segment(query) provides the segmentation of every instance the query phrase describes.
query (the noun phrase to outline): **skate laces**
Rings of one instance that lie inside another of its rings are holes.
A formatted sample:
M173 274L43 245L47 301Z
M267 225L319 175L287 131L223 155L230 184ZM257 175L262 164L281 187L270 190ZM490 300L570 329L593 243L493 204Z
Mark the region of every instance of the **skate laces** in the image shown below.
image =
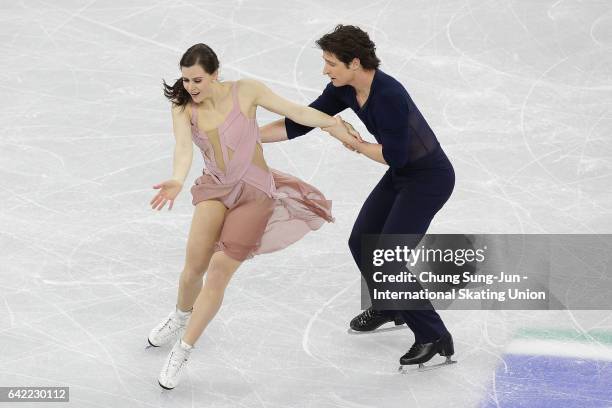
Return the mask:
M170 358L170 366L178 369L181 367L186 360L184 357L184 355L178 355L177 358L173 358L175 354L179 354L174 352L173 351L173 355Z
M167 329L166 333L171 333L175 330L173 319L172 317L171 317L166 320L166 321L161 327L158 331L158 333L162 334Z
M421 343L417 343L415 342L411 347L407 354L411 356L412 355L420 350L423 346L423 344Z
M185 325L185 321L184 321L179 317L173 314L173 315L169 316L168 320L165 323L160 330L162 330L166 328L166 327L171 331L181 327L181 326Z
M178 372L186 362L188 357L189 353L188 351L183 349L182 347L178 346L180 350L172 350L169 359L168 370L171 368L175 368Z
M376 316L381 314L380 312L376 311L371 308L368 308L360 315L359 320L361 324L363 324L367 322Z

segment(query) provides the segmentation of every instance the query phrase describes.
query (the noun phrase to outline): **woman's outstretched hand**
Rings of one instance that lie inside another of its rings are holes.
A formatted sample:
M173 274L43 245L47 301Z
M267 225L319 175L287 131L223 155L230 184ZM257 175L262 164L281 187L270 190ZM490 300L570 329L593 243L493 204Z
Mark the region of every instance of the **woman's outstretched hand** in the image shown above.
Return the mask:
M182 188L182 183L174 179L170 179L162 182L153 186L154 189L160 190L151 201L150 204L154 210L160 210L164 207L167 202L169 202L168 210L171 210L175 199L181 190Z

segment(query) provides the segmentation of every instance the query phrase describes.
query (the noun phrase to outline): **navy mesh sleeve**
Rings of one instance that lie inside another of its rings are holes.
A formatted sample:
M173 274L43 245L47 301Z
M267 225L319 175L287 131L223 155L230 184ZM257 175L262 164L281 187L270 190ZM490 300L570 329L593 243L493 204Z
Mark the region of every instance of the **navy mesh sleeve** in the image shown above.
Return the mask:
M405 96L396 94L385 98L385 109L379 110L380 118L378 119L380 131L379 138L382 145L382 154L389 167L402 168L409 162L409 154L414 132L409 122L409 107Z
M338 91L330 82L319 97L309 105L311 107L327 114L333 116L347 108L347 106L337 95ZM305 134L312 130L313 128L299 124L285 117L285 126L288 139L292 139Z

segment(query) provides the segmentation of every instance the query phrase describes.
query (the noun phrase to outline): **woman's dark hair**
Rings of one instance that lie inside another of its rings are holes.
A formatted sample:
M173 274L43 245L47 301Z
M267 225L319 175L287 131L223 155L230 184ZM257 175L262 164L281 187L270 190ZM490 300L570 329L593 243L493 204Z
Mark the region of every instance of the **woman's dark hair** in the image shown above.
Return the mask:
M348 67L348 64L355 58L359 59L362 67L367 70L376 69L381 64L375 53L375 44L370 39L367 33L355 26L338 24L335 28L333 32L326 34L315 42L322 50L333 54Z
M210 75L217 71L219 67L219 62L216 54L210 47L203 43L199 43L190 47L183 55L179 63L179 67L190 67L196 64L200 65L204 71ZM164 94L174 105L185 106L191 99L189 92L183 87L183 79L180 78L175 81L174 85L170 86L163 79Z

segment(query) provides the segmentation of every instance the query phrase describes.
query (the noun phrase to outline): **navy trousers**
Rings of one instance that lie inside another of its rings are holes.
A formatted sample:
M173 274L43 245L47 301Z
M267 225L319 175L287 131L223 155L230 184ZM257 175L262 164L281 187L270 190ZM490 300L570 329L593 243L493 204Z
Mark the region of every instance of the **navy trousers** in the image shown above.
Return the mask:
M440 146L435 151L413 162L401 169L389 168L364 203L354 225L349 241L349 246L354 259L363 275L365 270L361 265L361 234L416 234L422 237L426 232L435 214L441 209L452 193L455 182L455 174L451 163ZM416 342L423 343L434 341L448 331L433 306L427 310L414 310L386 311L386 313L399 314L414 333ZM363 276L367 283L371 280L372 276Z

